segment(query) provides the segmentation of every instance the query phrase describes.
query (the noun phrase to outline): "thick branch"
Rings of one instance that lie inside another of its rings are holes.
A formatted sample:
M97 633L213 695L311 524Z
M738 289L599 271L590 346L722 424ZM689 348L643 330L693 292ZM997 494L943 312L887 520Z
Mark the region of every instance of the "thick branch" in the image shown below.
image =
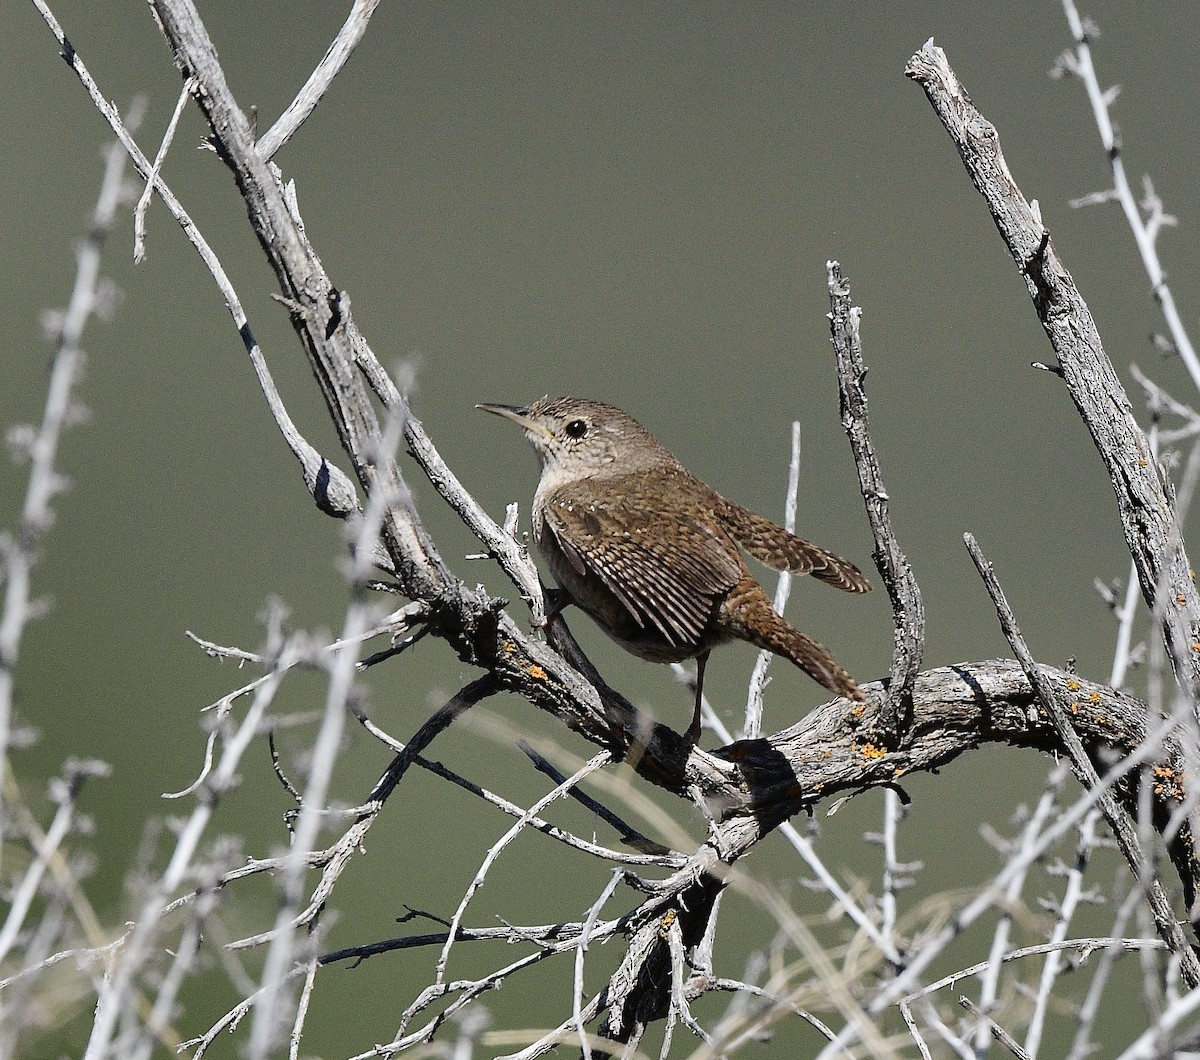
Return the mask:
M1057 253L1039 215L1015 183L1001 151L997 130L977 109L949 65L944 52L929 42L910 59L905 72L922 86L959 151L970 178L986 202L997 227L1026 282L1040 320L1057 355L1062 376L1108 470L1117 499L1120 518L1146 601L1163 624L1166 646L1177 677L1194 704L1200 704L1200 598L1175 515L1168 484L1134 415L1127 395L1105 353L1092 316Z
M410 495L395 463L383 452L381 428L354 362L348 301L336 290L288 206L280 177L257 152L249 121L235 101L206 30L193 4L176 0L154 0L153 9L185 78L195 77L195 95L212 128L220 154L232 171L249 213L251 224L278 278L293 319L343 445L369 495L379 490L394 499L384 525L384 536L400 577L412 597L435 598L446 586L450 575L412 507Z
M725 885L725 868L740 858L780 822L829 798L894 785L912 771L938 771L963 753L991 742L1058 755L1065 752L1054 721L1017 663L991 660L925 671L915 679L913 722L887 751L866 740L854 703L841 699L818 709L791 728L768 739L740 741L712 755L693 754L691 762L699 776L696 786L714 823L708 840L683 868L651 889L652 895L630 918L631 952L610 984L605 1004L613 1007L604 1032L621 1041L667 1010L670 977L661 975L667 957L665 941L657 938L657 923L670 912L678 915L687 947L697 945L715 894ZM1065 705L1086 756L1100 774L1109 774L1112 761L1136 763L1135 753L1145 755L1155 780L1155 826L1165 829L1174 809L1187 799L1185 752L1172 737L1147 732L1145 705L1123 693L1041 665L1036 669L1050 695ZM1200 873L1196 861L1171 843L1172 858L1187 891L1196 887ZM1119 771L1111 789L1125 809L1136 808L1137 784ZM863 686L869 695L883 691L877 686Z

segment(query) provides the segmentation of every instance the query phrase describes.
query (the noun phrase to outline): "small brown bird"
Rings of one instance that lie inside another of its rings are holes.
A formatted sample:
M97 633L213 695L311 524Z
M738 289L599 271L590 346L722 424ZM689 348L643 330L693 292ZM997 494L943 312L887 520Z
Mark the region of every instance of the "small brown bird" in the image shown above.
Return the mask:
M740 550L774 570L811 575L846 592L865 593L871 586L855 565L798 537L724 497L690 473L653 436L619 408L590 400L546 397L527 407L486 404L476 406L519 424L541 459L541 475L532 510L533 538L567 600L583 609L617 643L639 658L665 663L697 658L697 682L694 716L685 738L693 745L699 737L703 675L712 648L736 638L789 659L830 691L862 702L862 691L823 646L781 619L744 562Z

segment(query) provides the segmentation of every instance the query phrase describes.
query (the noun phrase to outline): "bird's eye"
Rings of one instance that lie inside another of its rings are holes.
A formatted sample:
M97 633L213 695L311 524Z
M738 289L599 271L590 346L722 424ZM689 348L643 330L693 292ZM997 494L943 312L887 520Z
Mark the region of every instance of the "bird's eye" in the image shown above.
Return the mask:
M586 421L581 419L576 419L568 422L565 427L565 431L568 436L574 439L580 439L587 433L588 425Z

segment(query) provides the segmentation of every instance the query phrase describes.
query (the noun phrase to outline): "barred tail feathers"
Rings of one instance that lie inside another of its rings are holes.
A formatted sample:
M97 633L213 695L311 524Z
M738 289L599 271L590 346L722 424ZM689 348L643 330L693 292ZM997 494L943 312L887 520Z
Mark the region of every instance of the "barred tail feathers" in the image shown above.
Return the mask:
M825 688L841 696L864 703L865 697L855 680L841 667L824 646L792 626L776 613L762 588L752 578L746 577L730 594L722 607L724 620L734 635L770 652L787 658Z

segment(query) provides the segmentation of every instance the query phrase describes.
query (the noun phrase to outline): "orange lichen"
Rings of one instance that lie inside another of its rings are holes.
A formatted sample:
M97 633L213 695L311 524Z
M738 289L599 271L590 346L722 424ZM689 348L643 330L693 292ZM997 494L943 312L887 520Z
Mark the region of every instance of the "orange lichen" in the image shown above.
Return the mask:
M1078 680L1074 678L1069 678L1066 683L1067 690L1074 692L1080 690L1082 687L1082 683Z
M673 909L669 909L663 916L660 921L659 934L662 939L667 939L670 929L674 924L677 918L677 911Z
M1093 704L1101 702L1101 694L1097 691L1093 690L1089 695L1089 699Z
M870 743L862 744L858 749L865 759L872 760L881 758L886 755L886 751Z
M1155 795L1181 802L1185 796L1184 786L1180 777L1171 767L1159 766L1151 770L1155 778L1154 791Z
M533 679L543 681L547 680L547 675L545 670L540 665L532 664L526 668L527 675Z

